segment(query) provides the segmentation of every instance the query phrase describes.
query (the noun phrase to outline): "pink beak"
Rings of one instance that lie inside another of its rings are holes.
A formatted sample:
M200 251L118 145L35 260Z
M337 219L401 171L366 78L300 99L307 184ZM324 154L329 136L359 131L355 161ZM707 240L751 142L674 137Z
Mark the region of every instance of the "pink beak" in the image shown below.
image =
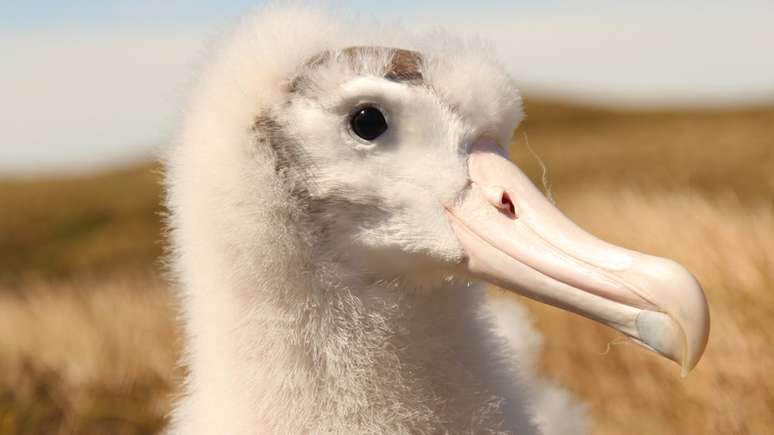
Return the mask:
M504 151L494 141L483 139L472 146L468 162L471 187L456 204L447 210L451 224L466 253L468 270L475 276L533 299L571 311L610 326L631 337L640 344L680 364L683 376L696 365L706 347L709 331L709 311L702 288L690 272L675 262L614 246L596 238L583 230L563 215L505 155Z

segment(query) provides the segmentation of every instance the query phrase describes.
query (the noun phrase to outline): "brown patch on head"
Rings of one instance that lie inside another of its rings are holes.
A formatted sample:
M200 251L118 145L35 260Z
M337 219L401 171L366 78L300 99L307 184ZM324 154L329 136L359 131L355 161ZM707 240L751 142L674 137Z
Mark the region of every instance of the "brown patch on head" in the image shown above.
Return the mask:
M347 62L354 71L360 73L364 72L364 60L374 57L387 59L384 66L383 77L387 79L415 85L419 85L423 83L422 67L423 59L420 53L409 50L397 48L369 46L355 46L336 51L324 51L310 58L303 66L306 71L312 70L328 64L334 59ZM289 91L293 93L304 87L309 79L303 71L290 82Z
M399 81L404 81L420 83L423 81L422 68L422 58L420 54L414 51L399 49L395 50L391 59L391 63L390 68L387 74L387 78Z
M389 59L385 69L384 76L387 79L415 84L420 84L423 79L421 68L422 66L422 56L417 52L404 49L384 47L375 47L363 46L345 48L341 53L354 61L359 58L366 58L369 56L383 56Z

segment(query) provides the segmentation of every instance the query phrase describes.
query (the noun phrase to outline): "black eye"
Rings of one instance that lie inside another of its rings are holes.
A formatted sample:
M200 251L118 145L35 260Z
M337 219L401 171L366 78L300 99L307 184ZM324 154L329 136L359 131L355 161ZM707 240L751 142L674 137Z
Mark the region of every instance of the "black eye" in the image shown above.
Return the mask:
M384 133L388 128L386 120L382 112L376 108L371 106L367 106L356 110L351 116L350 121L351 128L354 133L361 138L368 141L372 141Z

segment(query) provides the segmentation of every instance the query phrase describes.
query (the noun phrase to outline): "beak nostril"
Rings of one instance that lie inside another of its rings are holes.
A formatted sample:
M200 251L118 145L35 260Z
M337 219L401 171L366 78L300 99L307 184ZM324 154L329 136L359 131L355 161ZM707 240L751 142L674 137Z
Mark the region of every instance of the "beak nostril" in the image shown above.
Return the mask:
M503 191L500 199L501 209L507 209L510 214L515 218L517 218L515 206L508 193Z
M519 217L516 210L515 203L505 189L497 186L481 186L481 191L488 202L503 213L515 219Z

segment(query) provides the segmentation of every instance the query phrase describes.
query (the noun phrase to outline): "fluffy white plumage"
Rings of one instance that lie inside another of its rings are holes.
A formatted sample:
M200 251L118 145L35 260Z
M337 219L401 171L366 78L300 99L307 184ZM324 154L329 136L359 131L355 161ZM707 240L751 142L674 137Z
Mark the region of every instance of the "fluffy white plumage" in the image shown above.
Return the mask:
M500 300L488 305L483 291L457 278L453 267L463 253L435 197L453 199L467 184L463 157L454 147L470 138L488 134L507 144L522 117L520 96L507 75L481 45L458 41L438 33L421 36L338 20L308 7L265 7L243 23L204 72L178 140L167 159L167 180L174 267L182 288L180 294L186 333L185 363L190 369L184 394L173 411L170 434L472 433L559 434L586 433L585 409L553 383L540 379L534 365L540 341L525 310L514 302ZM424 87L381 79L391 59L384 53L336 57L321 67L309 62L317 56L354 46L400 47L422 53ZM364 98L389 108L391 131L375 148L346 133L341 120Z

